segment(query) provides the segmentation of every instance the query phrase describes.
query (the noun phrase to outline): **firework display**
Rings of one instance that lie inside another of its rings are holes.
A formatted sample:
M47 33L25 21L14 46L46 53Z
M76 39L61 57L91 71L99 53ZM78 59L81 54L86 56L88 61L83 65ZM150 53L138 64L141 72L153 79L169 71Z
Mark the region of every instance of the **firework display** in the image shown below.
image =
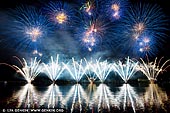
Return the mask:
M32 55L36 56L45 57L49 50L54 50L50 53L56 53L60 51L64 51L69 48L65 47L61 48L54 46L50 47L50 49L46 49L46 43L50 44L50 43L54 42L61 47L60 43L62 43L57 40L61 37L61 32L65 31L64 37L69 37L63 39L62 45L66 44L70 45L73 43L69 40L75 41L75 46L81 48L76 50L77 52L85 57L89 57L97 52L107 51L112 52L119 51L117 55L118 56L144 57L146 54L152 57L154 57L158 54L161 49L161 45L165 42L167 35L168 28L167 24L168 20L161 7L153 3L140 1L140 2L133 4L127 0L110 0L106 2L105 1L91 0L80 0L76 2L69 2L60 0L56 1L42 2L40 8L35 7L30 5L19 5L15 8L11 8L6 15L9 17L6 24L8 27L0 26L3 31L1 35L7 38L0 41L6 45L12 45L19 51L24 49L26 53L32 51ZM67 51L67 55L74 56L68 52ZM10 44L11 40L13 40L13 44Z
M86 76L89 82L92 83L96 81L97 79L102 83L106 81L107 81L108 76L111 75L113 76L113 74L109 74L112 72L117 73L122 79L125 83L129 83L128 82L131 77L135 75L135 73L139 71L146 75L149 81L156 81L158 76L159 75L165 71L170 65L168 65L170 59L165 61L165 62L161 61L163 57L157 63L157 57L154 62L146 62L141 58L141 63L139 63L140 61L135 61L134 59L126 58L125 61L119 61L121 60L117 61L119 62L113 61L109 63L107 60L102 61L99 59L101 58L88 61L86 60L88 59L78 61L77 62L73 56L72 60L69 62L59 60L59 55L58 53L56 60L56 62L53 61L53 57L51 55L51 63L47 64L43 62L40 63L41 60L37 60L36 56L33 61L31 59L31 62L26 62L26 61L23 57L23 62L17 57L16 57L22 65L21 69L19 66L7 64L8 63L0 63L0 65L6 65L15 69L17 73L20 73L25 79L28 83L30 83L41 73L45 73L51 80L54 83L60 78L61 74L63 78L66 78L63 80L71 80L72 77L77 83L81 82L81 79L85 76ZM161 64L163 62L162 66Z
M19 92L15 91L7 103L12 103L17 100L16 108L42 108L47 107L48 109L53 108L64 108L69 109L68 112L88 112L89 109L92 112L111 112L115 110L124 112L130 111L135 113L145 109L145 107L162 107L164 102L168 101L168 95L156 84L163 81L161 74L169 71L170 63L170 57L163 54L168 53L161 50L168 46L169 36L168 16L160 6L153 1L141 0L137 2L134 0L43 0L45 1L34 0L37 2L30 4L18 4L14 7L8 9L5 14L0 11L0 34L0 47L3 51L2 57L7 57L4 55L10 55L15 57L14 61L5 62L0 58L0 68L4 66L7 69L15 71L11 79L15 78L15 82L24 83ZM146 88L140 87L141 91L137 91L135 87L132 87L131 83L137 84L141 81L149 84ZM2 77L5 86L9 81ZM42 85L48 85L44 90ZM12 50L8 53L7 49ZM113 89L108 86L111 84ZM114 86L115 84L119 84L119 86ZM169 77L167 81L169 82Z

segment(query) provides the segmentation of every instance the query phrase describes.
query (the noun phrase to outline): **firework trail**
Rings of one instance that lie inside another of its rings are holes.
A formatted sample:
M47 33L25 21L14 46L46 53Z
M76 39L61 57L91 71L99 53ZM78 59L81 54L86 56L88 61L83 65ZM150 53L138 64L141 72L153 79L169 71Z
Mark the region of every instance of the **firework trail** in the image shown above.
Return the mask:
M58 79L63 72L65 68L64 67L62 64L62 62L60 62L59 58L59 54L57 54L57 57L55 62L54 59L51 55L51 63L47 64L43 63L44 67L44 72L48 74L46 75L54 82Z
M22 67L20 69L20 67L16 65L12 65L5 63L0 63L1 64L2 64L12 67L15 71L16 69L16 72L22 75L28 83L31 83L41 72L41 68L40 64L41 60L37 60L36 56L33 61L33 59L32 58L30 62L27 62L23 57L23 61L21 61L18 57L14 56L20 63Z
M170 62L170 59L169 59L162 63L163 62L161 62L163 58L162 56L158 62L157 57L156 57L154 61L150 62L149 59L150 58L147 58L147 62L145 62L141 57L140 61L141 59L141 63L137 66L138 70L140 70L145 76L146 74L146 76L151 83L157 81L157 79L158 75L164 72L170 65L168 65L166 64Z
M127 83L131 76L132 77L137 71L137 69L136 69L138 65L138 62L133 61L133 60L128 57L125 62L126 63L122 63L124 62L119 60L117 63L113 63L113 70L118 73L120 77L124 80L125 83Z

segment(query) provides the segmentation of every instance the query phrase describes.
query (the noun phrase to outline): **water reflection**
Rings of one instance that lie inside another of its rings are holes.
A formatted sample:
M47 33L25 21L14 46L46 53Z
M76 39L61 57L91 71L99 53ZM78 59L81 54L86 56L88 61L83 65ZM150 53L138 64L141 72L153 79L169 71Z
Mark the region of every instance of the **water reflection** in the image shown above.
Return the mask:
M144 109L144 103L142 97L139 96L135 91L133 87L128 84L122 84L124 85L120 87L120 91L118 93L117 91L116 98L116 99L119 105L117 105L121 107L121 105L123 105L123 109L126 110L127 107L132 107L132 108L135 113L137 108L140 109Z
M112 106L113 107L115 105L117 105L117 102L114 98L114 96L110 90L110 88L105 84L100 84L97 88L96 92L93 93L93 97L91 103L90 107L91 106L97 106L97 108L98 112L103 110L107 110L110 111L110 107Z
M40 103L36 103L39 101L37 101L38 99L37 95L38 93L34 86L33 85L28 83L29 84L27 84L21 88L18 92L14 93L11 99L13 100L17 100L17 104L16 107L19 108L38 108L38 104Z
M157 108L158 108L162 107L164 110L164 103L168 101L168 97L165 91L164 91L156 84L151 84L153 83L149 84L149 88L148 86L144 95L144 99L147 107L151 107L151 108L155 106Z
M77 112L114 112L112 111L119 112L129 112L133 113L138 112L146 112L155 110L159 111L160 109L165 111L169 111L168 108L170 105L168 96L166 92L160 87L156 84L149 84L149 86L140 86L133 87L129 84L124 84L120 86L114 86L111 84L102 84L104 83L99 84L89 83L91 84L87 84L61 85L51 84L51 85L47 87L45 86L40 88L31 84L25 84L27 85L21 87L17 92L15 88L14 88L12 93L13 93L11 97L0 98L2 103L2 101L7 101L6 103L6 107L10 107L15 108L64 108L70 112L72 113ZM8 93L8 85L5 86L4 94Z
M42 97L44 98L41 99L41 103L40 103L42 106L45 105L48 107L46 108L50 108L61 107L59 108L63 107L61 103L62 99L63 101L63 97L62 92L60 92L59 86L55 85L57 84L50 84L52 85L48 86L48 88L46 92L44 93Z
M87 103L87 96L84 90L80 84L76 84L72 86L70 90L66 95L67 95L65 99L63 99L62 103L67 106L68 106L68 109L70 105L72 107L70 109L72 110L70 112L72 113L74 110L75 109L80 111L81 113L83 105L83 102L86 103ZM69 104L70 102L71 104L72 105Z

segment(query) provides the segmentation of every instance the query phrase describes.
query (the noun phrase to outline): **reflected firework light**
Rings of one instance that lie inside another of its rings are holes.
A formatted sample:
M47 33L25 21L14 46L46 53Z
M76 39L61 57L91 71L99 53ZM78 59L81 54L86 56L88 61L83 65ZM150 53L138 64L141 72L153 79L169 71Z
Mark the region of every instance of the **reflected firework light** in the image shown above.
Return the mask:
M71 105L69 106L71 106L70 111L72 113L72 112L76 112L77 108L78 110L78 112L82 112L83 107L83 103L87 103L87 96L84 90L80 84L75 84L70 90L69 92L68 90L68 96L67 97L63 99L62 104L67 105L68 105L68 102L71 101Z
M44 94L41 100L40 99L40 104L43 105L47 104L48 108L50 108L63 107L61 103L62 99L63 101L63 97L62 92L60 92L59 86L56 85L56 84L50 84L52 85L48 86L48 88L46 92Z
M38 101L39 103L38 93L35 88L32 84L27 84L21 88L18 92L14 93L11 100L17 99L18 101L18 102L17 108L23 108L21 107L26 108L36 108L40 107L37 105L39 104Z
M102 112L104 110L102 109L107 109L109 113L110 111L110 107L114 107L112 106L119 107L117 106L118 104L116 100L115 100L114 96L107 85L105 84L100 84L97 88L97 90L93 93L93 97L91 101L89 106L93 106L96 105L98 106L98 112Z
M147 88L145 93L144 96L145 103L148 103L146 105L147 107L151 107L156 106L156 108L164 107L164 104L163 103L167 101L168 101L168 97L165 91L162 90L158 85L159 84L149 84L149 87Z
M116 94L116 100L120 103L118 104L122 103L123 107L123 108L125 111L127 107L131 106L134 112L135 113L136 113L136 109L139 109L137 108L142 109L140 108L144 109L144 104L143 100L135 91L133 87L128 84L124 84L122 85L124 86L120 87L120 91Z

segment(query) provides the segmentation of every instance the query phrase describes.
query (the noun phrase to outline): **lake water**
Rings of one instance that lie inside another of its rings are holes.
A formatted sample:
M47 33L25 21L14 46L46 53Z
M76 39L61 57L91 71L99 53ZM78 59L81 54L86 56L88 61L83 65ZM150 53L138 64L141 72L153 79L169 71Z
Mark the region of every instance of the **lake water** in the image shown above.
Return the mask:
M6 83L1 83L0 88L0 108L2 112L33 112L29 110L41 110L41 112L51 112L84 113L136 113L170 113L170 90L169 88L159 84L140 83L134 84L111 84L113 83L107 84L98 83L90 84L76 84L58 85L54 84L47 86L35 86L31 84L19 85L10 84Z

